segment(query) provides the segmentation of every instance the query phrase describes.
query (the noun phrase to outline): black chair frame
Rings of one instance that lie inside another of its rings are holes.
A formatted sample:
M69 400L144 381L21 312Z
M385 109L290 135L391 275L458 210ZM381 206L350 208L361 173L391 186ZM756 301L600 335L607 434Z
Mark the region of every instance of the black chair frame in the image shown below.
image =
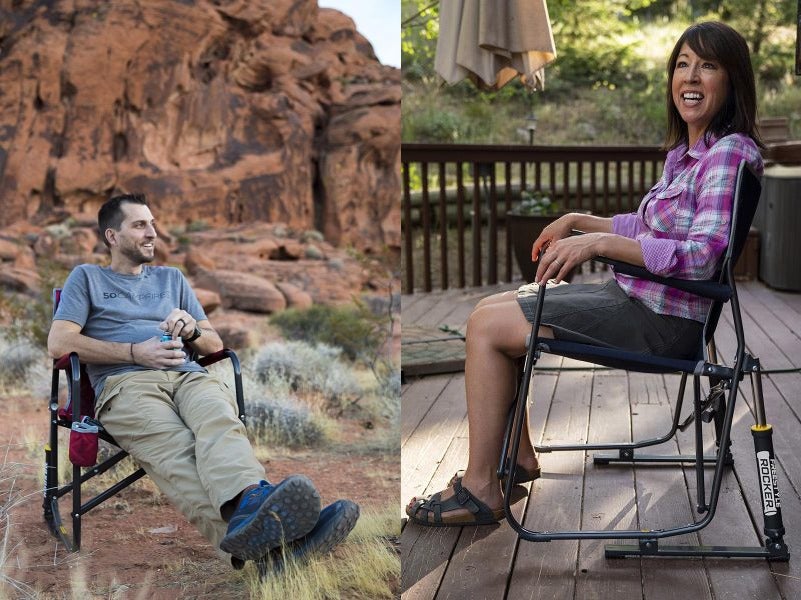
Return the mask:
M140 468L89 499L83 501L81 486L96 476L105 472L128 456L127 452L121 449L112 436L101 429L99 438L119 449L109 458L87 469L72 464L72 481L59 486L59 441L58 437L59 427L70 430L74 422L79 422L83 416L94 416L94 393L83 365L77 353L73 352L53 361L49 413L50 419L49 440L45 447L45 474L43 507L45 520L54 536L58 537L68 551L77 552L81 546L81 522L82 516L147 474ZM197 359L198 364L205 367L225 359L230 360L233 372L237 407L239 419L245 422L244 399L240 363L236 353L228 348ZM59 499L72 493L72 507L70 513L72 536L65 525L59 510ZM64 409L59 406L59 386L61 370L66 374L68 398ZM60 300L61 289L54 289L53 294L54 314Z
M733 272L734 265L742 249L759 200L762 184L744 160L739 166L734 195L729 243L718 276L705 282L659 277L641 267L601 257L595 259L614 267L617 272L665 284L712 300L696 360L684 360L636 353L616 349L538 337L547 286L541 285L516 400L512 404L499 461L498 476L506 479L505 492L506 517L521 539L537 542L582 539L636 540L637 544L615 544L604 547L606 558L621 558L630 556L695 557L757 557L775 561L789 561L789 550L784 540L785 530L782 519L776 475L771 425L767 424L762 390L760 361L746 351L742 319ZM602 454L594 456L594 464L625 463L692 463L695 467L697 487L697 511L704 517L687 525L655 530L627 530L531 531L516 520L510 506L513 485L532 371L542 351L616 368L649 373L682 373L677 403L671 429L662 437L634 442L570 445L534 446L540 452L603 450L617 450L617 454ZM730 448L730 435L740 383L746 374L750 376L754 397L756 422L751 428L754 441L765 534L764 545L759 547L684 545L661 545L661 539L700 531L711 522L715 514L725 466L733 464ZM733 367L718 363L713 336L725 302L730 302L737 344ZM662 456L640 455L635 450L667 441L693 421L695 425L695 451L694 455ZM679 420L688 375L693 377L693 413L681 424ZM704 456L702 422L714 422L716 453L711 456ZM704 468L706 464L715 464L709 499L705 489ZM705 400L701 399L701 377L708 378L710 391Z

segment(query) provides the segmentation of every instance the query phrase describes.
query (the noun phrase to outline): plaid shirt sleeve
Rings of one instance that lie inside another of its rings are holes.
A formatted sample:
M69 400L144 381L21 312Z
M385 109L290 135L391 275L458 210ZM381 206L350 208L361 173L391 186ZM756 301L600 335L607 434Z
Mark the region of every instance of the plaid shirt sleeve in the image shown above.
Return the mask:
M737 135L724 137L713 145L700 161L694 183L688 186L678 203L675 228L664 235L640 235L640 241L646 268L657 275L693 279L707 279L713 275L727 246L732 202L737 170L740 161L744 159L761 166L761 159L753 146L743 144ZM682 220L682 210L689 211L688 215Z
M763 163L757 147L749 137L741 134L733 134L715 141L710 148L701 141L689 152L686 146L672 149L666 158L664 177L645 197L637 213L613 218L613 232L637 239L640 243L646 268L657 275L691 279L706 279L712 277L717 268L728 241L731 208L737 169L741 160L745 158L761 175ZM709 300L647 280L615 274L618 284L630 296L638 299L655 312L703 321L709 305Z

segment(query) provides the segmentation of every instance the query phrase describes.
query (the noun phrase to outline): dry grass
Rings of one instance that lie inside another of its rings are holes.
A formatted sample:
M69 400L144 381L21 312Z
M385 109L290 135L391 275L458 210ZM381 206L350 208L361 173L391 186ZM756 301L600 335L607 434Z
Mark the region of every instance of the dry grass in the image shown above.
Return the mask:
M255 599L270 600L277 598L289 598L300 600L323 600L339 598L369 599L394 598L397 594L397 584L400 574L400 558L394 547L400 532L400 525L396 515L397 507L393 504L381 512L365 511L348 539L340 546L335 555L315 558L305 564L289 561L282 573L270 575L260 582L254 569L249 584L250 597Z

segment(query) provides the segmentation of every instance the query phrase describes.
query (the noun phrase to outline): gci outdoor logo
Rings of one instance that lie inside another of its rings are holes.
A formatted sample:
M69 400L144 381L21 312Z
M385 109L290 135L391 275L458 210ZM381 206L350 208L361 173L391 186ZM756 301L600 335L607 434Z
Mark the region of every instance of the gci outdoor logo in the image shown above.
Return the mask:
M776 514L780 504L775 484L776 478L775 465L774 461L770 459L770 455L768 451L761 451L756 454L757 458L760 486L763 502L763 512L765 516L771 516Z

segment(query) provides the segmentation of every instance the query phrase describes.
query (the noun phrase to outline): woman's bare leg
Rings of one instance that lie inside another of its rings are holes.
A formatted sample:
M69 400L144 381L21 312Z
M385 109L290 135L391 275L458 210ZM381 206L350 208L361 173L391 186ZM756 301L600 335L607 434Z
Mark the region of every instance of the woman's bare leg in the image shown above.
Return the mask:
M495 473L508 413L515 392L516 358L525 353L525 340L531 329L513 294L506 297L483 300L469 318L467 328L465 378L469 427L469 461L462 483L471 493L493 509L501 507L503 503L499 481ZM527 435L521 445L520 461L526 469L536 465L536 458ZM540 336L553 337L550 328L541 328ZM454 494L450 488L442 493L443 501Z
M529 416L528 410L524 414L526 422L522 430L517 463L529 471L537 467L538 463L530 437ZM499 293L486 297L479 301L475 310L489 306L510 303L520 311L519 305L517 301L517 290L513 290ZM540 328L540 336L545 337L553 337L550 328ZM513 376L513 381L518 384L523 373L516 370ZM513 399L515 399L518 392L516 386L509 397L510 406ZM525 335L530 334L531 328L529 324ZM504 308L504 310L512 310L512 308Z

